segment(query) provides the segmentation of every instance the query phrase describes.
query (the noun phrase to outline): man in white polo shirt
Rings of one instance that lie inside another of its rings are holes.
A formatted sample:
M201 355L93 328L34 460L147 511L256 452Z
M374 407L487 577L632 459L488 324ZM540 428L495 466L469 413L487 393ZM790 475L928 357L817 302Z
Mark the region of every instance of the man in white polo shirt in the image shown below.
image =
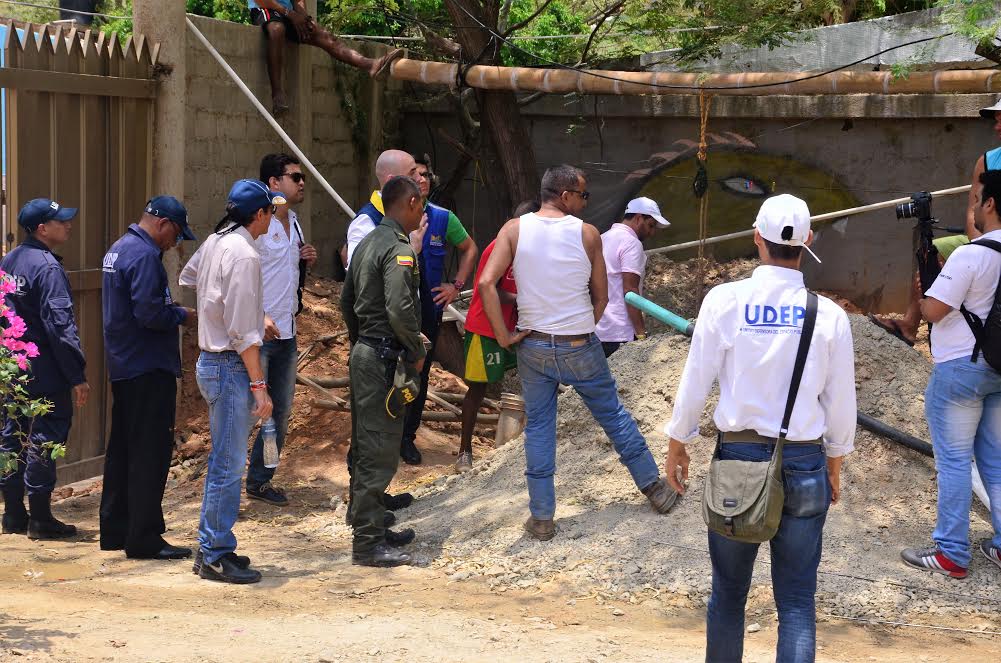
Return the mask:
M932 323L930 343L934 365L925 394L925 412L933 446L938 485L937 518L931 546L905 549L900 553L905 563L913 567L959 579L966 578L972 558L969 539L972 492L971 464L973 459L988 493L994 536L979 543L979 551L991 562L1001 568L1001 374L988 363L980 351L980 330L992 309L1001 271L1001 254L990 246L977 242L1001 242L1001 171L991 169L979 174L972 192L975 230L983 234L974 243L957 247L923 298L917 283L914 292L923 318Z
M299 313L302 277L318 256L315 248L304 241L304 235L293 207L304 200L305 178L298 159L286 154L268 154L261 160L259 178L270 190L280 193L289 202L276 208L267 231L254 241L261 261L265 318L264 341L260 352L262 365L272 400L277 446L280 453L286 437L296 382L297 349L295 316ZM247 497L278 506L287 506L288 500L283 490L270 484L276 469L264 467L263 448L263 432L259 432L252 446L246 482Z
M624 298L626 293L631 292L642 295L647 259L642 243L654 234L658 228L666 228L671 224L662 215L656 202L649 198L641 197L628 202L622 222L611 225L610 229L601 235L602 247L608 282L608 304L596 328L596 334L601 342L606 357L610 356L624 343L637 339L645 339L646 331L642 313L634 307L627 306Z

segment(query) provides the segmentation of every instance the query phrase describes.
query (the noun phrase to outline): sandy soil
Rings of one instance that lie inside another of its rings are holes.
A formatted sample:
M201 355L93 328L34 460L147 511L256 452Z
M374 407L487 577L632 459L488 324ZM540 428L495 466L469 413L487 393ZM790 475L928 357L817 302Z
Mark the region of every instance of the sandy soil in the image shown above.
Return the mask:
M709 572L696 492L667 517L652 515L573 394L562 400L558 538L547 544L530 541L517 529L526 512L522 457L517 442L493 452L491 428L478 430L475 473L451 477L458 432L457 424L425 424L418 439L426 464L402 467L391 490L412 490L420 497L412 508L398 513L401 526L416 527L419 539L411 548L420 566L385 571L350 565L350 531L343 523L349 415L308 406L314 394L299 386L290 438L275 482L287 488L293 504L283 509L245 500L236 529L241 554L249 554L266 578L254 587L227 586L197 579L187 562L136 561L98 550L96 517L101 483L62 489L55 513L81 527L81 537L69 542L32 542L21 536L0 536L0 661L701 661L704 648L704 606ZM926 536L935 484L928 461L863 434L855 460L846 470L845 503L833 515L821 586L818 661L984 661L1001 659L999 573L979 562L965 584L906 571L892 558L904 538ZM621 350L614 365L624 396L659 457L662 442L655 435L669 412L686 340L661 336ZM208 439L204 406L188 371L179 397L178 449L164 504L170 542L194 545ZM916 390L926 358L904 352L898 380L880 379L879 364L902 351L893 340L862 333L868 351L879 355L862 366L871 373L860 387L860 401L899 400L877 413L891 423L923 437ZM774 661L776 621L764 563L759 565L748 607L745 661ZM335 286L321 282L307 298L308 312L301 319L301 346L340 329ZM316 347L303 371L311 375L345 376L345 342ZM655 274L651 296L688 317L695 298L671 302L668 282L687 267L667 266ZM749 265L719 267L712 279L739 278ZM456 379L435 372L435 386L457 392ZM851 620L907 621L912 628L870 624ZM984 513L975 512L975 531L985 530ZM861 583L844 575L873 576L879 583ZM708 455L701 444L692 468ZM971 632L932 630L937 624Z

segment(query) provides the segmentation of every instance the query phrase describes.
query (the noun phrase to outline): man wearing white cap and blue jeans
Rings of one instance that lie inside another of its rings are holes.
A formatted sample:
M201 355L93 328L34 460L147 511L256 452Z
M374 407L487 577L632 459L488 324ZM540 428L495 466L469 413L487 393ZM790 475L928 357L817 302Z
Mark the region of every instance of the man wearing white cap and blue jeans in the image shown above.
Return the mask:
M754 239L762 263L750 278L713 287L703 301L667 433L670 443L665 469L669 482L681 494L688 475L689 457L684 445L699 436L699 424L709 392L718 378L720 397L713 419L719 431L717 449L720 460L770 461L782 422L809 301L800 267L802 252L812 240L809 211L804 201L786 194L766 199L756 219ZM856 415L853 344L847 314L827 297L817 297L815 325L786 433L782 460L784 501L780 525L770 544L772 582L779 620L776 660L780 663L810 663L815 659L816 637L815 595L823 528L829 506L839 500L841 459L853 449ZM736 541L711 530L708 535L713 581L707 612L707 662L741 661L743 651L744 611L759 544Z
M641 197L628 202L622 222L613 224L610 229L601 235L602 248L608 281L608 303L596 328L596 334L601 342L606 357L610 356L625 342L646 338L646 330L642 314L638 309L626 305L624 297L630 291L642 295L647 257L643 248L643 242L654 234L658 228L666 228L671 224L662 215L656 202L649 198Z

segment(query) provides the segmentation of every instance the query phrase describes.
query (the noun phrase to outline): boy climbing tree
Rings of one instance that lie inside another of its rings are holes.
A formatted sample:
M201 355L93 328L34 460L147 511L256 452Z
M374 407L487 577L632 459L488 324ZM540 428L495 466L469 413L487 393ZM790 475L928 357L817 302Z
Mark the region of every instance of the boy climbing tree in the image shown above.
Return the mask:
M288 112L289 108L283 80L286 41L314 46L322 49L335 59L365 71L374 77L386 71L392 62L403 54L402 49L395 49L377 59L368 58L348 46L316 22L315 18L308 13L304 0L248 0L252 23L261 27L264 31L268 41L267 60L268 71L272 90L273 114L279 116Z

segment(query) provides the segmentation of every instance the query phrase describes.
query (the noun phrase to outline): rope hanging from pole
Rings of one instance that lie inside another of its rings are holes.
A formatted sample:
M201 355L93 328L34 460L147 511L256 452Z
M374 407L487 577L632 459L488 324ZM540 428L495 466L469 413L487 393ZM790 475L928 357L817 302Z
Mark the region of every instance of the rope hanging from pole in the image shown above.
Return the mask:
M705 292L705 269L706 265L705 250L705 242L708 235L708 175L706 166L708 145L707 138L707 128L712 95L707 94L705 90L700 90L699 95L700 127L699 144L697 156L697 170L693 183L693 191L699 202L699 219L696 281L697 285L696 302L700 308Z

